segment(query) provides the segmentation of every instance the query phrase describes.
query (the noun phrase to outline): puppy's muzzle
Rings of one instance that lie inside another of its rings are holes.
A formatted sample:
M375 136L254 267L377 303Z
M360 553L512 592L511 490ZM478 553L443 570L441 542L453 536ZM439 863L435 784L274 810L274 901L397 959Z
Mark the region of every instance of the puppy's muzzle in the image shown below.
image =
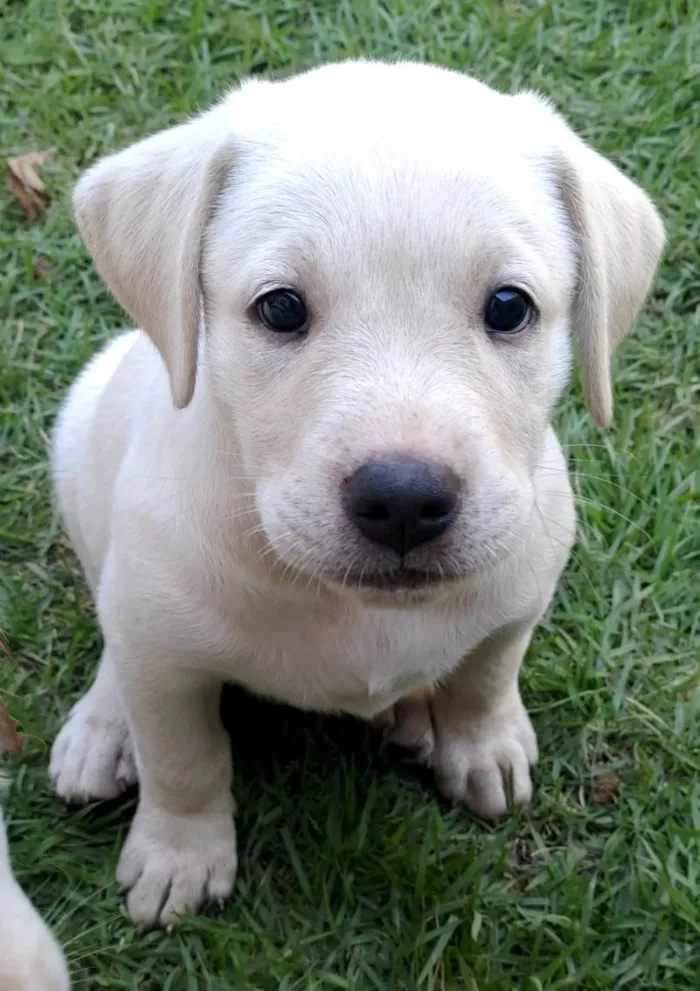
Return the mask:
M459 479L448 467L412 458L397 458L388 460L377 460L365 463L346 479L343 486L343 502L346 514L356 528L371 542L393 550L402 558L412 550L441 536L449 529L456 517L460 485Z

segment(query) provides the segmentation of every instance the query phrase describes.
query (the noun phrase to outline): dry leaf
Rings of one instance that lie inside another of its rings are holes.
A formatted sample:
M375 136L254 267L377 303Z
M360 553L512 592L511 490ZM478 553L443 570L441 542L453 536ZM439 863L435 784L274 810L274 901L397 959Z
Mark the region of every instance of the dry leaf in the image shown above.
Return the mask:
M22 735L18 733L15 722L10 716L2 700L0 700L0 753L5 752L9 752L16 755L21 753L23 748L23 739Z
M33 269L35 277L40 281L45 281L49 280L56 270L56 265L48 259L39 257L34 264Z
M9 190L21 205L28 219L35 220L42 216L45 209L48 198L46 187L39 175L37 170L55 150L53 148L43 152L34 152L8 160L6 177Z
M617 794L620 789L621 781L619 777L616 773L612 772L604 772L596 777L594 784L593 802L600 805L613 803Z

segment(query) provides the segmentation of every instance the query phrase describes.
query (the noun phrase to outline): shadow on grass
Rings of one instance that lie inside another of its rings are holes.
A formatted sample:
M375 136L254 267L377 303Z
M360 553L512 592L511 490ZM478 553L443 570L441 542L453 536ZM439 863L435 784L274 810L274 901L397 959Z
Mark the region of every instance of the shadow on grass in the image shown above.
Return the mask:
M285 705L262 700L237 687L228 685L223 688L220 711L222 721L230 737L235 771L235 791L246 791L253 781L258 789L267 785L273 788L283 777L286 794L292 803L297 799L309 806L309 780L325 781L337 772L340 765L353 770L362 790L369 788L384 776L395 775L433 792L432 776L428 770L410 761L405 751L385 742L379 732L360 720L345 716L324 715L301 711ZM106 820L119 822L123 811L127 823L134 811L137 789L133 788L119 798L93 804L83 809L84 818L96 827Z

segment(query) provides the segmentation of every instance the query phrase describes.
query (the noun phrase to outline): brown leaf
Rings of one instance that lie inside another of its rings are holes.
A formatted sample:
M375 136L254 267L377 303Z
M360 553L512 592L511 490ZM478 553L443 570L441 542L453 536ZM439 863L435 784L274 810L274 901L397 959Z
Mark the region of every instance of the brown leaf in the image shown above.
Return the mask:
M0 698L0 753L7 752L17 755L21 753L23 748L23 739L22 735L18 733L15 722L10 716L2 700Z
M613 803L621 785L621 781L619 777L615 772L604 772L597 776L594 783L593 802L600 805Z
M46 187L39 175L37 170L55 150L53 148L43 152L33 152L8 160L6 178L9 190L19 203L28 219L35 220L43 215L48 198Z
M56 265L48 259L41 257L36 260L34 264L33 269L35 277L40 281L48 281L56 270Z

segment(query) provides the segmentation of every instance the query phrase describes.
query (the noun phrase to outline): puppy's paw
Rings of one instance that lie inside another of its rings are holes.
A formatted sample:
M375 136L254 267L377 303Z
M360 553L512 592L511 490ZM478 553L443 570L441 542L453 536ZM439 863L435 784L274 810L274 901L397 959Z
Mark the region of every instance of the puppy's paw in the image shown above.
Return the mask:
M382 731L388 741L411 752L415 759L420 763L431 766L435 743L435 738L431 705L432 694L426 693L415 693L402 699L378 715L373 721L374 726Z
M393 708L393 724L388 732L389 740L412 750L423 763L432 766L439 791L447 798L465 803L474 814L489 821L504 815L512 805L528 804L532 796L531 766L536 763L538 756L536 736L528 715L519 698L498 712L475 715L440 688L432 700L404 699Z
M533 796L530 767L536 763L538 756L536 736L528 715L519 699L507 709L496 714L456 717L452 710L447 718L441 718L439 701L436 707L437 745L431 758L438 788L445 797L464 802L470 810L482 818L492 820L504 815L511 806L528 804Z
M207 816L178 816L139 808L120 858L117 873L117 881L121 889L127 892L127 908L133 922L142 927L167 926L176 923L181 915L194 911L206 902L222 903L231 893L237 869L235 828L232 803L227 810Z
M109 714L103 713L94 705L88 693L72 710L53 745L50 764L50 774L56 793L68 803L83 803L94 800L114 799L137 782L137 772L131 736L125 719L120 712Z

